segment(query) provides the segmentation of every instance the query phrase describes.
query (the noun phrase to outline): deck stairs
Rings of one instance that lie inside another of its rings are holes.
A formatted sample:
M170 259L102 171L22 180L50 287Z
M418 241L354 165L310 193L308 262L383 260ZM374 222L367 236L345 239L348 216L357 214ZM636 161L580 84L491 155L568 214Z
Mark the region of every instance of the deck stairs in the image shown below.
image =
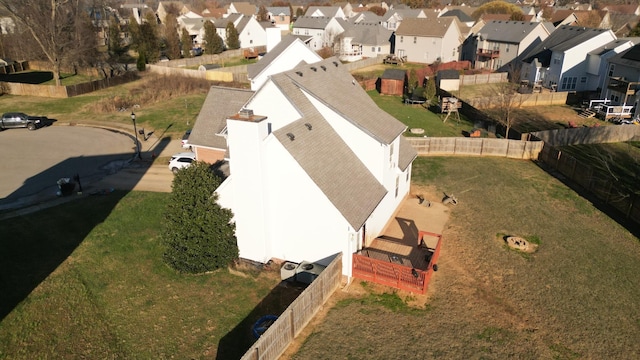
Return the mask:
M596 112L590 109L583 109L578 115L579 117L584 118L590 118L596 116Z

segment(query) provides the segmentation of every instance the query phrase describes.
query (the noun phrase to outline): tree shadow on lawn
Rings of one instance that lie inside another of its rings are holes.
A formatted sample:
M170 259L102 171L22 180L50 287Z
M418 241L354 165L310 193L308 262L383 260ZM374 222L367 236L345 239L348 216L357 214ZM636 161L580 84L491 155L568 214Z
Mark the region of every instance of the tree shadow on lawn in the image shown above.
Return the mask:
M600 199L594 194L575 182L566 177L552 167L541 161L535 161L536 164L547 173L557 179L570 188L583 198L587 200L597 209L608 216L613 220L626 229L635 237L640 238L640 224L635 222L613 206Z
M286 309L300 294L304 290L304 286L300 284L283 281L278 285L272 289L270 293L264 298L260 302L237 326L219 340L216 359L220 360L233 359L240 359L255 342L257 339L254 337L252 329L257 320L266 315L273 315L280 316Z
M93 229L107 218L118 203L128 193L124 191L117 191L105 196L88 197L80 201L70 202L37 212L2 221L0 228L1 237L0 246L0 322L61 264L65 261Z
M0 75L0 81L17 83L36 84L40 84L49 81L53 79L53 73L45 71L29 71L25 72L6 74Z
M26 179L20 187L4 198L0 198L0 206L8 211L0 212L0 322L61 264L65 261L95 227L105 220L124 196L135 187L149 167L139 174L130 175L126 182L121 183L117 189L122 191L100 188L100 180L116 173L123 168L131 154L107 154L109 155L81 156L66 159ZM56 186L56 181L62 177L72 176L79 173L80 184L76 181L72 190L67 196L57 197L55 189L63 190L61 185ZM169 138L163 138L151 146L145 158L150 159L150 152L160 153L169 143ZM103 164L96 169L95 164ZM76 194L76 190L85 194Z

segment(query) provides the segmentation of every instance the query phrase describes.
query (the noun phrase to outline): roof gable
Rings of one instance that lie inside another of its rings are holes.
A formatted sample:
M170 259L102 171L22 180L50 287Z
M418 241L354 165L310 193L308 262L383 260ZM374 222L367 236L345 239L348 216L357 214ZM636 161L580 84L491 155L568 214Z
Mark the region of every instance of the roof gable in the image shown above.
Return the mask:
M197 117L190 136L189 141L192 145L210 147L218 149L227 149L226 139L219 135L226 125L226 120L228 116L233 114L247 102L254 92L244 89L240 89L212 86L208 93Z
M615 36L609 29L597 29L574 26L561 26L555 30L544 40L532 48L527 50L521 54L521 58L526 62L531 62L536 57L540 58L544 66L548 66L550 60L551 52L555 51L564 52L573 48L589 40L607 33L611 35L609 40L614 40Z

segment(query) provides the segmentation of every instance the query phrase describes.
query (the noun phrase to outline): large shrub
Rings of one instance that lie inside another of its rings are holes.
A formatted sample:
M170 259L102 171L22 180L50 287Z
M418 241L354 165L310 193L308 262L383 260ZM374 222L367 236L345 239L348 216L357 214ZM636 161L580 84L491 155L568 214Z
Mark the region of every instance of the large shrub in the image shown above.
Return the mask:
M217 194L213 193L220 183L220 178L213 173L208 164L201 162L195 162L190 167L180 170L175 176L172 186L171 200L165 213L164 231L161 236L165 246L164 261L175 270L186 273L201 273L228 266L233 261L238 258L239 253L235 233L235 224L231 223L232 213L229 209L222 208L217 202Z

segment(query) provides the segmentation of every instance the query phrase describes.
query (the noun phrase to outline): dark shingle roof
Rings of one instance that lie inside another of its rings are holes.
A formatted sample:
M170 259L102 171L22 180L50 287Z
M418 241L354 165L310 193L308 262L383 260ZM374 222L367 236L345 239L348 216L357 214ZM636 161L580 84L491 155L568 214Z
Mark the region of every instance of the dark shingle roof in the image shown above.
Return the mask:
M235 114L249 99L253 95L253 91L223 87L212 86L204 102L194 125L189 141L192 145L209 147L219 149L226 149L227 145L224 137L217 135L223 130L226 125L226 119L231 115Z
M531 62L535 58L539 59L543 66L549 66L551 59L551 52L556 51L562 52L572 48L592 38L610 30L606 29L597 29L574 26L561 26L552 32L547 38L537 45L521 54L521 58L526 62Z
M301 65L290 71L274 75L270 78L301 114L300 119L273 132L275 136L355 230L361 228L386 194L386 190L358 158L345 141L318 111L310 99L320 102L342 116L349 122L376 140L388 145L400 135L399 166L403 169L407 168L417 154L401 135L406 129L405 125L378 108L372 100L336 58L331 58L309 65ZM288 133L293 134L294 140L289 139Z
M469 22L474 21L474 19L463 11L459 9L453 9L446 12L441 15L442 16L446 17L447 16L453 16L457 17L460 21L465 22Z
M299 66L292 70L275 76L276 77L284 76L318 100L341 115L348 121L381 143L389 144L406 130L406 126L390 115L379 109L375 103L361 87L358 83L336 58L329 58L317 63Z
M515 44L521 44L519 43L542 23L534 22L510 21L495 21L495 20L485 24L478 33L485 39L490 41L497 42Z
M406 76L406 72L405 70L397 69L386 69L380 77L382 79L403 80L404 80Z

